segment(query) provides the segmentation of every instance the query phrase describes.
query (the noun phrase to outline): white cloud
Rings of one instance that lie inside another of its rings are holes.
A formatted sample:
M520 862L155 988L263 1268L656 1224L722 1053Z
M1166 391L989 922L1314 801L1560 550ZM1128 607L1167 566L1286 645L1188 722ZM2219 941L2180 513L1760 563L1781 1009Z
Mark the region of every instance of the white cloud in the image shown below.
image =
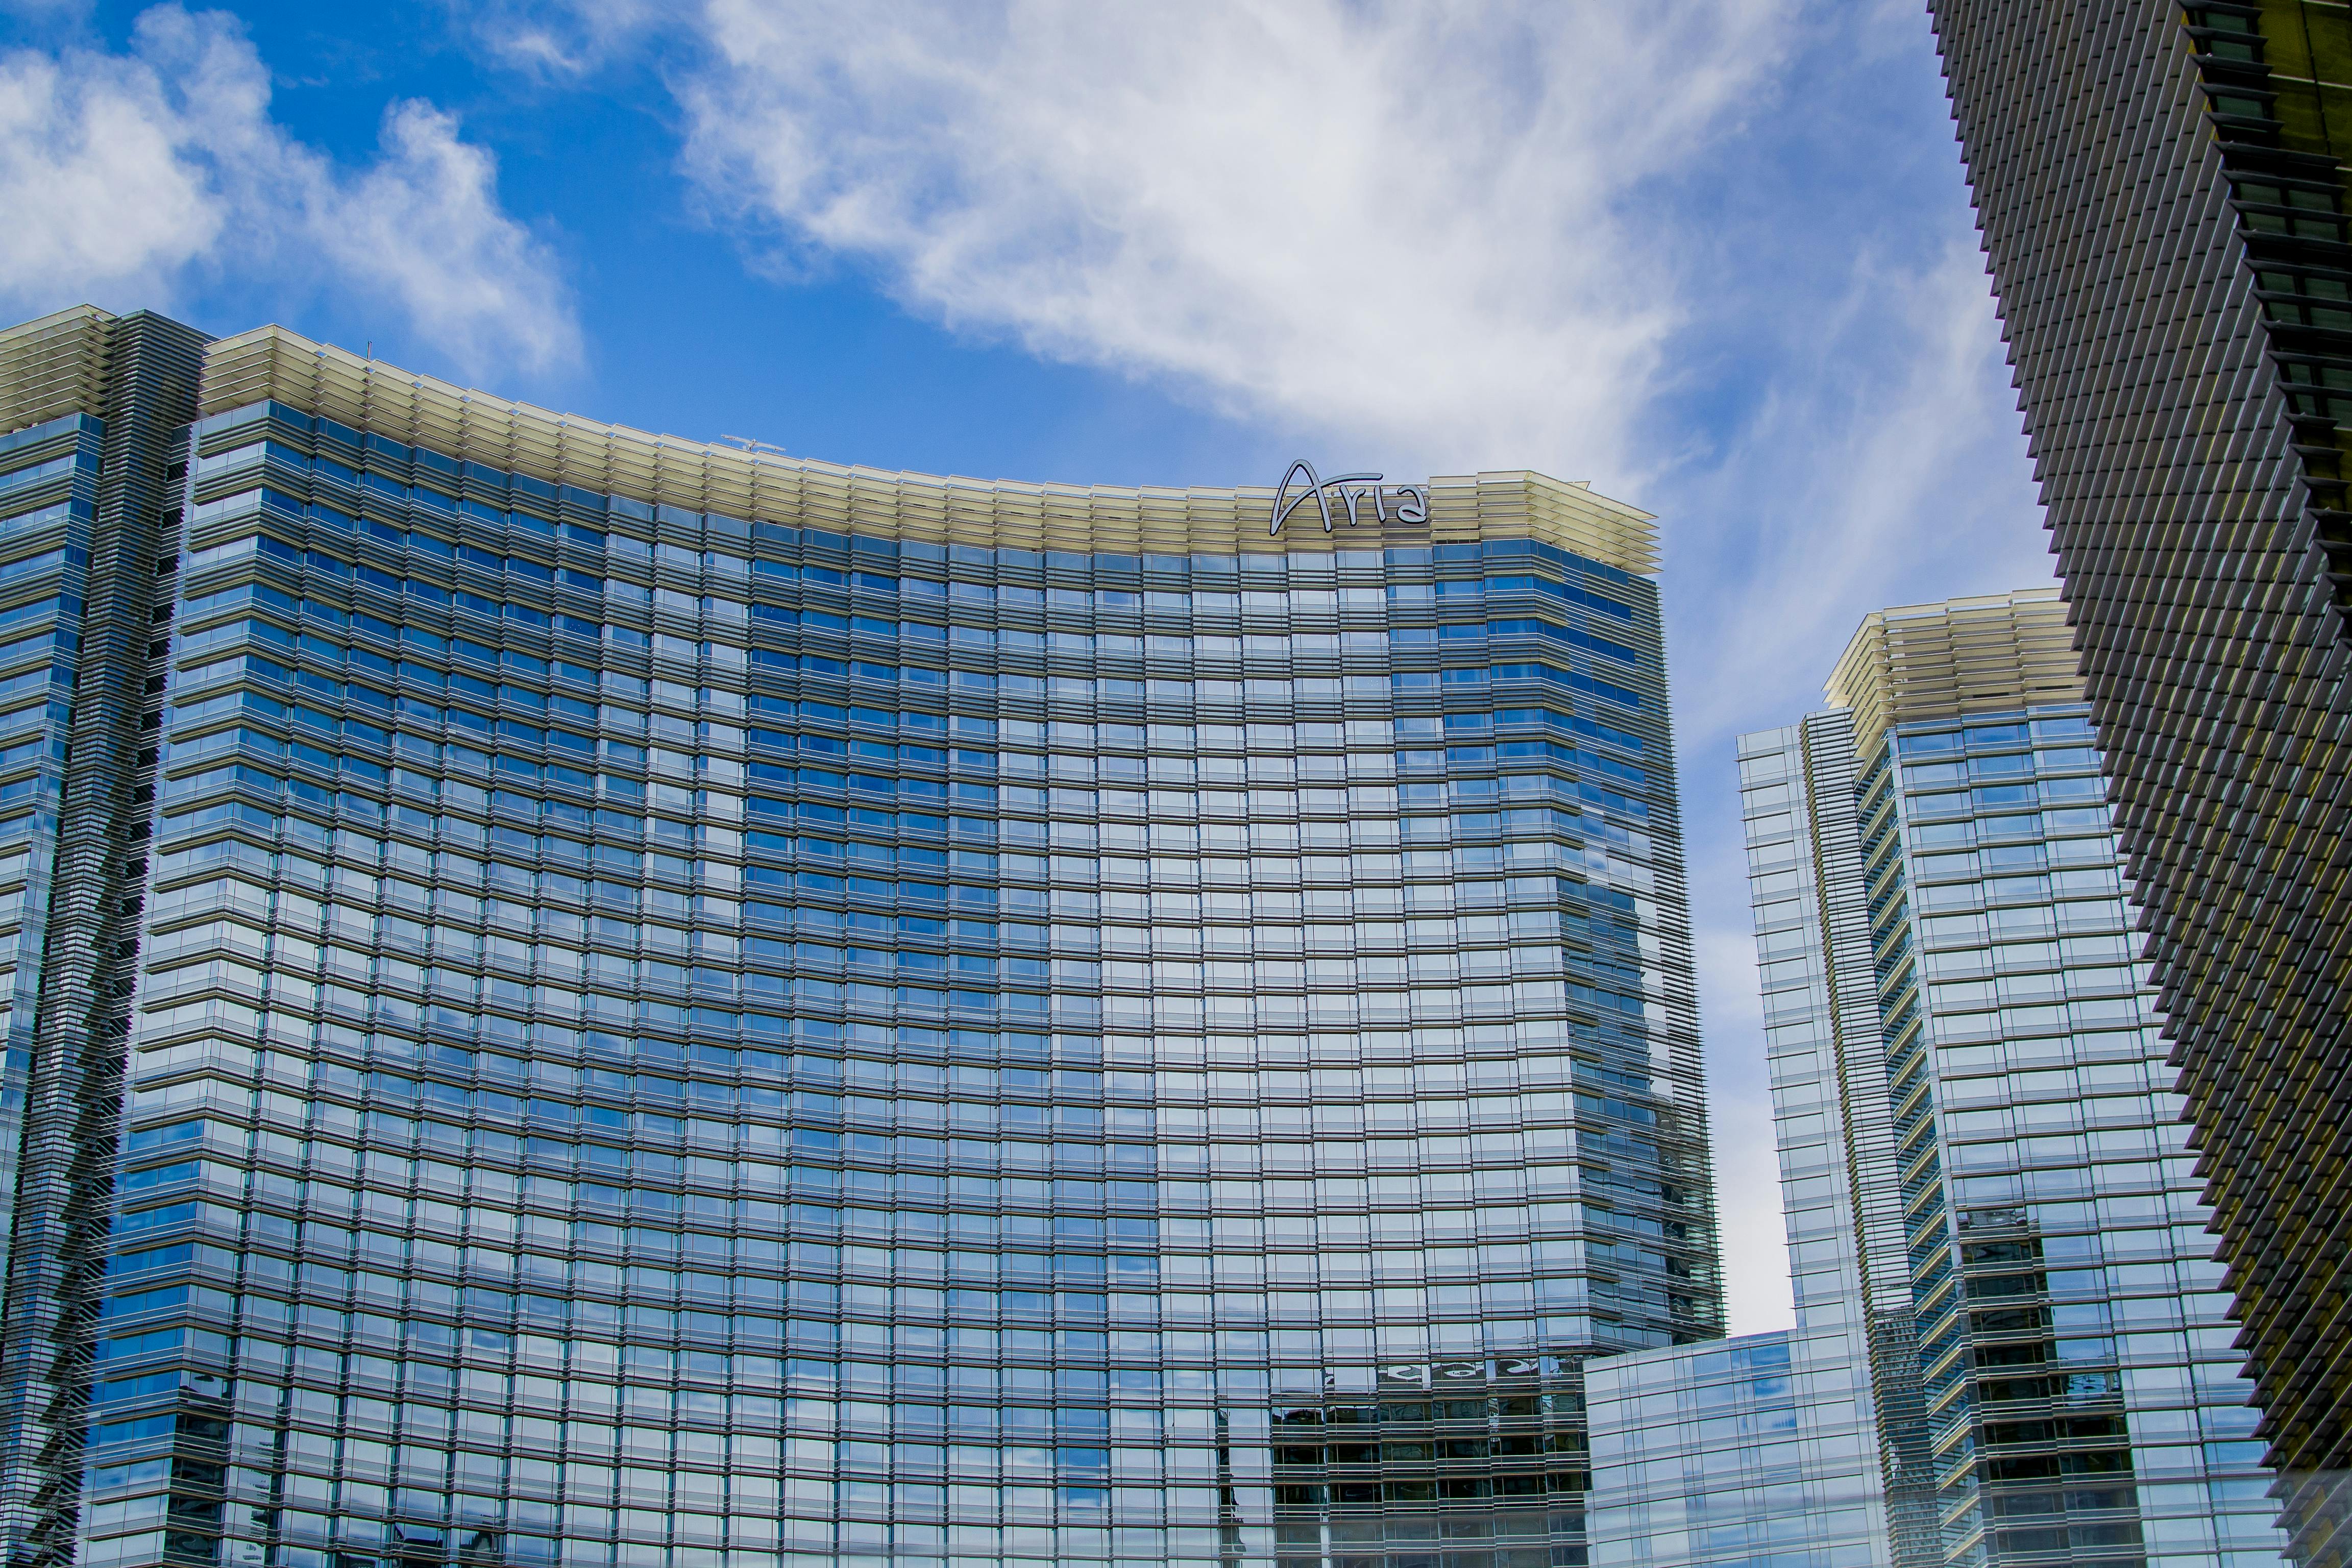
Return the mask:
M1701 924L1695 932L1695 956L1702 993L1709 1005L1704 1016L1710 1039L1707 1068L1719 1235L1727 1284L1727 1328L1736 1335L1786 1326L1794 1313L1768 1070L1761 1045L1762 1018L1751 926L1740 921L1721 925Z
M1754 1094L1729 1099L1721 1085L1713 1086L1720 1102L1715 1115L1714 1168L1717 1186L1719 1242L1725 1287L1725 1331L1732 1336L1765 1332L1790 1326L1794 1319L1793 1286L1774 1128L1769 1100L1759 1087Z
M1917 266L1898 270L1861 257L1840 297L1819 314L1812 340L1794 352L1723 460L1661 479L1674 506L1667 584L1674 612L1679 721L1688 744L1786 721L1822 703L1822 684L1865 612L1889 605L2041 584L2052 577L2048 545L2032 507L2026 459L1981 258L1969 235L1959 233Z
M457 120L419 100L394 103L384 118L382 160L354 179L340 182L323 175L312 183L311 234L345 279L388 289L425 336L461 363L477 367L511 357L531 371L573 363L580 355L579 330L547 247L501 211L496 195L496 163L488 153L458 139Z
M782 242L778 259L848 256L874 265L907 303L962 331L1013 337L1037 353L1173 381L1222 408L1447 464L1579 468L1599 453L1637 446L1640 404L1689 307L1668 285L1673 249L1629 198L1737 124L1748 94L1776 62L1775 5L1757 0L1583 9L1570 26L1554 7L1211 1L1178 7L1107 7L1061 0L993 5L711 0L701 15L710 58L680 84L690 121L689 166L719 209Z
M665 13L653 0L567 0L558 5L535 4L530 0L446 0L467 31L503 64L544 79L578 79L611 62L625 46L636 42L663 19Z
M223 28L202 28L183 15L151 15L142 20L136 53L121 57L73 52L53 57L26 50L0 58L0 203L13 216L0 230L0 289L20 300L55 297L78 287L155 289L167 275L212 249L226 217L213 173L197 150L257 112L268 93L257 58ZM192 99L166 89L164 72L198 89Z
M233 269L247 283L271 277L289 286L359 290L390 300L467 369L516 364L533 372L576 362L581 347L569 297L547 247L499 205L494 159L458 138L456 121L422 103L395 103L386 111L380 158L362 171L348 171L289 136L270 116L268 72L232 18L163 5L141 15L128 52L18 50L0 56L0 300L23 313L79 302L173 305L202 275Z

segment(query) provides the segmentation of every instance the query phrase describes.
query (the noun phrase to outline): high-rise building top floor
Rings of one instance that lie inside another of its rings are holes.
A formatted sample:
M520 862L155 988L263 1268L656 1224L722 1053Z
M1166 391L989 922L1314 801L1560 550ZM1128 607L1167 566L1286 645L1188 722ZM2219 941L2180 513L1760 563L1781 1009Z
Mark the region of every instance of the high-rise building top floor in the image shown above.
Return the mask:
M556 487L545 501L629 516L646 507L851 532L864 539L1093 554L1235 555L1326 552L1389 543L1429 547L1512 537L1544 543L1632 575L1655 572L1656 532L1648 515L1575 484L1525 471L1429 479L1410 498L1363 475L1332 476L1318 497L1303 475L1288 476L1284 521L1274 527L1276 488L1075 486L941 477L839 466L761 447L685 440L559 415L436 381L267 326L210 346L200 412L208 416L273 400L326 421L467 464L477 477Z
M309 1568L482 1561L609 1564L1223 1561L1582 1550L1585 1359L1721 1331L1673 758L1647 519L1578 487L1523 474L1157 492L919 479L632 434L447 387L270 330L212 342L153 319L77 312L0 335L0 902L17 959L9 1066L25 1107L9 1300L61 1303L8 1347L0 1400L42 1440L9 1446L3 1522L27 1560L137 1563L194 1554ZM47 1034L51 992L79 983L97 1026ZM147 338L170 343L180 379L136 378ZM103 940L66 950L41 936L89 917ZM87 707L97 649L121 706ZM117 750L83 743L111 712Z
M1899 725L1958 719L2052 703L2080 703L2084 687L2063 604L2054 587L1878 610L1866 615L1823 687L1831 707L1850 710L1854 747L1861 757L1874 754L1888 731Z

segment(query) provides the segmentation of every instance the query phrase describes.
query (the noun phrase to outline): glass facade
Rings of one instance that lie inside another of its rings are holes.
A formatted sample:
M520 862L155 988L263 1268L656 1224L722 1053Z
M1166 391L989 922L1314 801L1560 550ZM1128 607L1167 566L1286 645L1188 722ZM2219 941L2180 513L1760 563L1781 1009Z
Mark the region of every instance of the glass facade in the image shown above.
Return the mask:
M1593 1363L1587 1369L1587 1394L1592 1431L1591 1562L1595 1568L1869 1568L1892 1562L1883 1491L1870 1439L1856 1415L1867 1407L1867 1383L1856 1384L1860 1361L1805 1356L1783 1331L1696 1346L1634 1353Z
M1858 823L1849 816L1820 813L1800 832L1750 830L1749 859L1762 952L1763 1010L1790 1252L1797 1359L1819 1386L1836 1389L1855 1404L1853 1432L1884 1501L1886 1560L1901 1568L1942 1563L1893 1125L1866 907L1863 900ZM1749 808L1772 801L1776 771L1807 780L1810 791L1834 799L1853 793L1851 716L1834 710L1786 730L1742 738L1741 768Z
M49 1349L64 1340L70 1310L55 1288L74 1261L63 1224L69 1196L57 1178L76 1150L59 1138L60 1063L45 1062L37 1031L51 889L57 869L73 693L80 672L79 621L85 604L101 458L100 420L74 414L0 437L0 964L5 964L5 1054L0 1054L0 1259L10 1279L8 1333L0 1342L0 1403L12 1522L29 1534L41 1523L31 1477L20 1473L23 1450L54 1439L76 1423L69 1397L61 1409Z
M79 414L0 437L0 769L8 782L0 784L0 963L6 971L7 1044L0 1063L0 1267L5 1265L13 1234L34 1049L32 1033L58 823L71 698L80 663L78 624L83 606L100 458L99 420Z
M187 328L143 313L118 319L84 307L0 333L0 957L7 1016L0 1062L0 1161L5 1291L0 1327L0 1537L12 1562L33 1564L70 1559L88 1415L90 1325L101 1289L122 1101L123 1047L136 949L137 901L124 895L142 872L154 739L146 731L149 674L168 645L152 629L158 545L172 520L173 454L184 446L205 339Z
M2002 709L2002 698L2037 683L2038 645L2064 632L2063 606L2047 591L1874 616L1832 686L1853 712L1743 738L1740 768L1774 1068L1825 1044L1819 1005L1862 961L1885 1087L1860 1112L1824 1093L1815 1122L1891 1126L1892 1161L1874 1171L1851 1160L1849 1179L1862 1194L1894 1172L1945 1558L1954 1563L2275 1564L2280 1550L2224 1292L2141 965L2085 705L2059 700ZM1807 876L1841 833L1858 845L1859 877ZM1834 940L1842 922L1867 930L1866 950ZM1798 1107L1779 1087L1785 1138Z
M2343 130L2352 101L2352 10L2324 1L1932 0L1929 6L2080 656L2163 1017L2213 1205L2273 1464L2310 1481L2315 1516L2296 1528L2312 1563L2352 1561L2352 1415L2339 1321L2352 1286L2352 1174L2338 1103L2352 1052L2352 884L2345 878L2352 634L2352 195Z
M269 331L212 347L169 576L115 1206L93 1348L80 1561L199 1560L328 1568L455 1562L677 1564L1234 1562L1509 1568L1584 1551L1584 1359L1721 1331L1657 599L1637 513L1530 475L1432 481L1432 523L1266 534L1269 491L1112 492L947 485L688 447L707 496L748 475L733 510L670 501L681 447L450 395L446 426L383 412L429 384ZM1155 510L1221 519L1224 548L1152 547ZM1565 549L1560 517L1605 517L1643 550ZM580 430L600 431L605 488L575 482Z

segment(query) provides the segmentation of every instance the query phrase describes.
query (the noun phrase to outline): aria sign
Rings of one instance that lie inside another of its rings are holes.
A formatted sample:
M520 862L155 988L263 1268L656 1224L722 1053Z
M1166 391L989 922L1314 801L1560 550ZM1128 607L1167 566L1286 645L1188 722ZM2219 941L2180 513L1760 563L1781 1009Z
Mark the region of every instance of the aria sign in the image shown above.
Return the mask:
M1269 535L1279 536L1290 514L1310 500L1315 503L1325 532L1332 532L1338 521L1333 503L1338 502L1347 523L1352 526L1365 521L1376 522L1427 523L1429 517L1429 497L1426 484L1382 488L1379 473L1356 473L1320 479L1311 463L1299 458L1286 472L1276 494ZM1370 502L1370 518L1360 517L1360 507ZM1294 481L1305 481L1294 492Z

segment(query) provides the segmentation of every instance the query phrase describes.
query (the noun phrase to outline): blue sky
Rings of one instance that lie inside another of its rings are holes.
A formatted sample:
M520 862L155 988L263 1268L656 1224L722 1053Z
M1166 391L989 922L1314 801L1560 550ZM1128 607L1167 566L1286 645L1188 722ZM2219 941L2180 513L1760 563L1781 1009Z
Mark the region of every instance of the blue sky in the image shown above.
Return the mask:
M1736 815L1732 738L1803 712L1867 609L2047 582L2050 562L1926 17L1901 0L1244 4L1105 7L1076 0L510 0L180 7L0 0L0 314L14 320L79 301L165 310L216 332L272 320L417 370L607 420L703 438L741 434L826 459L931 471L1103 483L1265 483L1293 456L1403 475L1525 467L1580 479L1658 513L1733 1328L1785 1322L1788 1299Z

